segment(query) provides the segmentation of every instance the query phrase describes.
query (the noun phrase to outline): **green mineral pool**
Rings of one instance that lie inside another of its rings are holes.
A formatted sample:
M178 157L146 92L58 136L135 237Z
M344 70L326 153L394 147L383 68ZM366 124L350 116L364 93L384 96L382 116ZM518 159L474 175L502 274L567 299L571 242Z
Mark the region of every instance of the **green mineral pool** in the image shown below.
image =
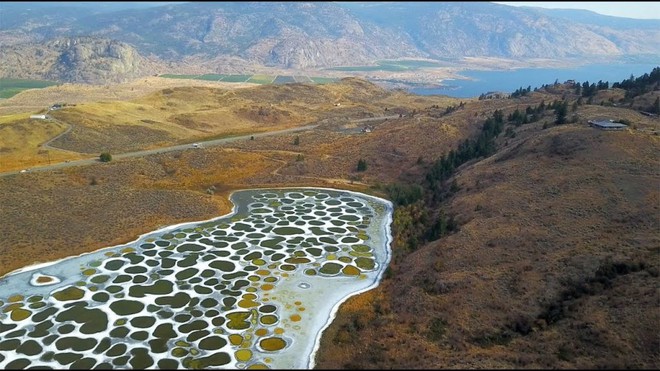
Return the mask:
M27 267L0 278L0 369L50 368L122 369L273 368L312 368L322 331L328 326L340 304L349 297L377 286L390 258L392 207L388 201L355 192L316 188L284 188L237 191L230 196L235 206L231 214L207 221L174 225L143 235L133 242L54 262Z

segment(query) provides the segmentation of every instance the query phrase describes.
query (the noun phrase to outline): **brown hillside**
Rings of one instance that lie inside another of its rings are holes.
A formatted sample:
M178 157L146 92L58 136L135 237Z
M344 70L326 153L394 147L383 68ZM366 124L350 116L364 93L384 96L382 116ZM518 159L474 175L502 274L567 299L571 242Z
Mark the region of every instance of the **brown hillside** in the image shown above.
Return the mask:
M129 101L84 102L50 113L74 127L70 133L55 140L52 147L66 145L72 151L86 151L114 145L121 149L141 148L203 137L217 137L243 132L250 133L318 122L318 129L297 133L301 144L293 145L294 134L238 141L214 147L153 155L135 159L114 160L106 164L0 177L0 187L9 191L0 194L2 233L5 237L0 243L0 274L40 261L55 259L135 239L138 235L163 225L210 218L229 211L227 196L231 190L253 187L311 185L365 189L367 183L388 182L414 166L420 155L432 158L474 131L476 124L446 117L439 120L424 115L369 122L375 129L372 133L360 133L363 124L351 120L391 114L388 107L398 112L422 112L433 104L443 108L459 101L445 97L418 97L401 93L389 93L369 83L349 78L341 83L316 86L298 84L229 90L199 87L172 87ZM27 165L47 165L47 157L35 150L46 138L46 128L53 137L65 128L57 122L25 123L24 114L8 117L0 127L8 132L21 125L20 136L13 140L33 144L22 153L14 145L0 141L7 155L0 158L0 167L4 170L20 169ZM354 168L362 156L369 161L370 169L357 175ZM422 134L416 140L400 138L406 131ZM61 151L71 156L94 157L86 153ZM212 197L206 193L212 186L215 191ZM259 115L260 108L269 113L264 117ZM152 136L150 130L158 130L160 136ZM277 120L274 124L264 121L271 117ZM50 148L52 156L60 151ZM349 101L349 95L361 101ZM335 107L335 97L342 102ZM30 130L44 127L39 132Z
M396 261L388 278L374 292L347 302L323 339L317 368L657 368L660 363L658 328L658 265L660 185L659 137L630 131L605 132L579 124L542 130L537 123L494 156L461 169L455 179L461 188L445 207L456 217L461 229L454 234L430 243Z

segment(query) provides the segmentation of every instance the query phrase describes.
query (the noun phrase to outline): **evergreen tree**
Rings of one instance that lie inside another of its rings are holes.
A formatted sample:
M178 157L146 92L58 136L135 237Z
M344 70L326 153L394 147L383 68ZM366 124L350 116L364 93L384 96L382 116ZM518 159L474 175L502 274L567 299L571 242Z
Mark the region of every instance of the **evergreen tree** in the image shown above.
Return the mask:
M537 108L536 111L538 113L543 113L546 107L545 108L545 103L543 99Z
M432 225L431 229L428 234L428 240L432 241L436 240L447 234L447 220L443 212L441 211L437 218L436 222Z
M567 101L563 101L563 103L558 104L556 110L555 108L556 118L555 122L557 125L561 125L566 124L567 120L566 119L568 108L568 103Z
M359 159L357 166L357 171L359 172L366 171L367 167L367 165L366 160L362 159Z

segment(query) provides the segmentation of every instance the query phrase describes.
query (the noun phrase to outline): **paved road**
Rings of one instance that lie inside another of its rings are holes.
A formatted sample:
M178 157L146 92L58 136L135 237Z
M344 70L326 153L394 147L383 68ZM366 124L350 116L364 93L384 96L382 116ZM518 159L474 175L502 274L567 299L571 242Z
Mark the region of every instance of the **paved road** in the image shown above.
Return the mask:
M350 120L350 122L357 123L373 121L384 120L390 119L399 118L399 115L390 115L392 116L388 116L372 117L354 120Z
M238 140L248 139L253 136L255 138L302 131L312 129L318 126L318 124L314 124L305 126L262 133L258 133L219 139L197 142L198 148L204 148L211 147ZM161 148L125 153L113 155L113 159L120 159L145 156L154 154L178 151L195 148L192 143ZM99 163L98 156L93 158L59 163L55 164L29 168L29 172L43 171L66 168L68 167L90 165ZM21 173L18 171L12 171L0 173L0 177L12 175ZM46 143L49 143L53 140L50 140Z

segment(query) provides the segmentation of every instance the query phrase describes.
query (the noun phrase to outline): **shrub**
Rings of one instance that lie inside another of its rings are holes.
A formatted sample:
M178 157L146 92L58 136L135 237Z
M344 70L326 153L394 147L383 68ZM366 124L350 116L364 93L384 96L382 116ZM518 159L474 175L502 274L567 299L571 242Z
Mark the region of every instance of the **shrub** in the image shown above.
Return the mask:
M112 157L110 153L105 152L100 154L99 158L101 162L110 162L112 159Z
M367 165L366 160L362 159L361 158L358 162L357 167L357 171L359 172L368 170L367 169Z
M432 320L429 326L429 330L427 334L427 338L431 341L435 342L441 340L443 336L446 332L447 322L443 319L435 316Z

